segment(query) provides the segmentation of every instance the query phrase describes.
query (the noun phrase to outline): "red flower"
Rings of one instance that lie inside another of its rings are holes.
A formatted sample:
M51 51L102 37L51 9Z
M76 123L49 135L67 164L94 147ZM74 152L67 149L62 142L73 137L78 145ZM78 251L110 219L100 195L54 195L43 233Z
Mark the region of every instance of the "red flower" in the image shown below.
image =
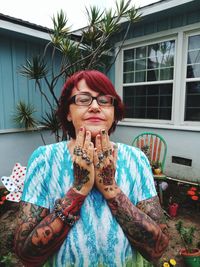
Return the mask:
M191 190L188 190L187 193L188 195L193 196L195 195L195 192Z
M195 187L191 187L190 190L192 191L196 191L198 189Z
M192 198L191 199L195 201L196 201L200 198L198 196L194 195L190 197Z
M2 196L1 199L3 201L7 200L6 199L6 196Z

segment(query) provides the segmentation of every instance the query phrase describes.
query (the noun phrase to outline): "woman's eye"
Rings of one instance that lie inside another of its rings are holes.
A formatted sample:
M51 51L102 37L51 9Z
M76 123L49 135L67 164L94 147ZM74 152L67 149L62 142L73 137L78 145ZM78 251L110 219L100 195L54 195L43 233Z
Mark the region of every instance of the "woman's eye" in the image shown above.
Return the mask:
M78 101L82 103L88 102L89 100L89 98L87 97L82 97L84 98L79 98Z
M109 103L109 100L106 98L100 98L99 101L100 103L105 104Z

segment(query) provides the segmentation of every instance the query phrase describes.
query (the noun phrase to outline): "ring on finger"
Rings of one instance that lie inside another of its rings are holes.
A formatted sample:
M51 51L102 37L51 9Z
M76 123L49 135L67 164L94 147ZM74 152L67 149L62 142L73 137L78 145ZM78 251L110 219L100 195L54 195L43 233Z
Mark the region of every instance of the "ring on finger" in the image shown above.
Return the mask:
M99 169L100 167L100 163L99 161L96 165L96 168Z
M81 156L82 156L83 152L81 148L82 147L79 147L75 146L74 151L74 155Z
M99 153L98 156L99 161L101 162L104 158L104 154L103 153Z
M112 149L107 149L109 150L105 150L103 153L104 157L108 157L108 156L112 155Z
M89 157L86 156L85 160L88 166L89 165L92 163L92 162Z
M87 154L84 152L83 151L82 158L82 159L86 159L87 158Z

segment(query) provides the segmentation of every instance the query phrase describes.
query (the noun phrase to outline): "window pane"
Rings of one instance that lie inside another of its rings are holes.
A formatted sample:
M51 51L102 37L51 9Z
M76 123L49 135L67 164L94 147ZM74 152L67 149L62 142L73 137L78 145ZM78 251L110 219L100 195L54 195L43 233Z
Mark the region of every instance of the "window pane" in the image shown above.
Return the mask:
M146 59L144 60L136 60L136 70L145 70L147 67L146 63Z
M188 50L192 50L200 48L200 35L197 35L189 37Z
M155 119L171 120L172 94L172 84L166 84L164 85L154 85L132 86L123 88L123 98L125 106L126 113L126 117L131 118Z
M134 49L128 49L130 50L125 50L124 53L124 61L132 59L134 59Z
M158 78L159 73L158 70L151 70L147 72L147 81L155 81L159 80L159 76Z
M188 52L188 64L199 63L200 63L200 50L198 50L194 51Z
M146 46L142 46L144 47L140 47L135 49L136 51L136 59L140 59L145 58L147 57L146 52Z
M172 80L173 78L173 68L163 68L165 69L160 69L160 80Z
M188 82L186 85L186 95L185 114L185 120L188 121L200 121L200 82Z
M127 61L129 62L125 62L124 65L124 72L133 71L134 71L134 61Z
M200 77L200 64L194 64L196 65L191 65L187 66L187 78L195 78Z
M146 80L146 71L141 72L143 71L139 72L136 72L135 75L135 82L145 82Z
M188 39L188 48L187 65L187 78L196 78L200 77L200 35L196 35L194 36L190 36Z
M134 73L132 72L128 73L124 73L123 78L123 82L126 83L130 83L134 82Z
M130 70L135 72L135 79L132 79L132 82L136 83L143 82L147 82L165 80L173 80L174 64L175 43L174 39L169 41L166 41L145 46L135 48L124 51L124 72L130 71ZM126 78L128 79L124 79L124 83L131 83L130 79ZM129 62L132 61L132 63Z

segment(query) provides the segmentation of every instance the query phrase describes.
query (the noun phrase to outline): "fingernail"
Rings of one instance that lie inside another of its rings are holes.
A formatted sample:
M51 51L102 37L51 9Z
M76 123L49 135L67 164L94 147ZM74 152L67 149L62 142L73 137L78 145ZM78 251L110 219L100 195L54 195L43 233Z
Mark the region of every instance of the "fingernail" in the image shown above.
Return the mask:
M101 134L105 134L106 132L104 128L101 132L103 133Z
M114 144L113 148L114 146L114 149L117 149L117 144Z
M86 135L89 136L90 132L88 131L87 130Z
M82 128L81 126L80 131L83 131L83 127Z

